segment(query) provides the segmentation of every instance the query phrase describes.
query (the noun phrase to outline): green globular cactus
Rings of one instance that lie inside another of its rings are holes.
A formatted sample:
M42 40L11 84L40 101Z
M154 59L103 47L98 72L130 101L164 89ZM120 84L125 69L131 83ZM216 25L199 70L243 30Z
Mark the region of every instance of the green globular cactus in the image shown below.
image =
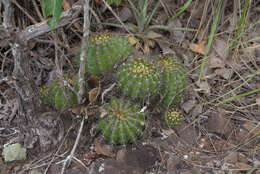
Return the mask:
M181 64L180 65L177 61L170 57L163 57L158 59L158 63L157 63L159 68L161 79L161 84L160 93L162 97L162 101L161 103L163 107L169 107L178 104L183 96L184 89L186 86L186 74Z
M105 113L100 120L99 124L98 125L98 129L102 131L102 134L105 140L106 140L113 144L125 145L129 143L134 142L138 137L142 135L143 130L145 123L145 117L143 112L140 112L140 109L138 105L130 103L129 101L125 101L122 99L112 98L110 102L104 106L104 108L106 112Z
M73 92L72 88L77 91L78 90L78 86L75 78L73 79L66 77L64 77L64 80L58 79L53 82L48 86L41 88L40 93L43 99L44 104L45 103L49 103L56 106L56 108L60 109L60 108L64 107L71 106L78 103L77 100L77 95ZM63 86L62 84L63 82Z
M170 109L172 110L168 110L165 114L165 118L166 124L167 124L169 128L173 128L174 127L180 123L182 119L182 113L179 111L175 109Z
M129 56L133 54L133 49L131 45L127 39L118 35L106 33L97 33L90 37L89 48L88 47L87 60L87 69L91 74L96 75L103 75L113 70L114 65L120 61L121 59Z
M143 101L149 98L153 100L153 97L157 95L157 92L159 89L160 82L159 73L157 73L156 68L154 65L149 63L143 59L130 59L125 63L120 66L117 75L117 80L119 83L119 87L123 94L128 96L132 99L138 99Z

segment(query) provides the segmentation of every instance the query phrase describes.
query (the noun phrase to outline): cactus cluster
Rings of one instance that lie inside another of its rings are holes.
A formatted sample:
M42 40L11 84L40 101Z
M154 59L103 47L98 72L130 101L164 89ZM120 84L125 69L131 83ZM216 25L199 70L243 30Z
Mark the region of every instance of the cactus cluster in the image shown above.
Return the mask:
M128 143L134 142L142 133L144 126L144 113L141 113L138 105L130 103L129 101L124 101L123 99L113 98L112 98L110 102L104 106L104 108L106 112L102 117L98 125L98 129L101 130L104 138L106 140L113 144L125 145Z
M175 105L178 104L183 96L183 92L186 85L186 74L184 70L180 64L174 59L170 57L160 57L157 62L158 66L160 69L161 82L160 93L162 97L162 106L167 108Z
M175 109L172 109L168 110L165 114L165 118L166 124L167 124L169 128L173 128L174 127L181 122L182 118L182 113L179 111Z
M49 103L53 105L58 109L64 107L71 106L75 104L77 104L77 97L75 93L74 93L72 89L73 87L76 91L78 87L78 86L76 82L75 83L76 79L65 77L64 76L64 80L58 79L57 79L48 86L41 88L40 93L43 99L44 104L45 103Z
M87 60L86 66L87 64L87 70L93 75L103 75L113 70L113 66L120 61L121 58L124 58L133 54L133 49L131 45L127 39L123 37L116 35L108 33L98 33L93 35L92 35L89 40L89 46L87 54Z
M158 88L160 81L159 75L156 70L156 67L152 64L148 63L145 59L130 59L125 63L120 66L117 75L117 80L119 83L119 87L121 91L124 95L128 96L132 99L138 99L142 101L146 100L149 96L150 97L156 96L157 92L159 88Z

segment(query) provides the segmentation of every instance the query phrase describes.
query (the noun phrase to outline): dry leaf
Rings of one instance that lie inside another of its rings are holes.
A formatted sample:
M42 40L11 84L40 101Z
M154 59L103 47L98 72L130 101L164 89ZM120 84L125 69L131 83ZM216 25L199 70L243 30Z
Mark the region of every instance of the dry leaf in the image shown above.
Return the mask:
M242 169L248 169L248 170L252 168L253 167L245 163L241 162L237 162L235 165L237 168Z
M94 141L95 149L95 150L97 154L101 154L106 156L114 158L116 156L113 152L112 146L110 145L105 144L101 144L101 143L98 139L97 137Z
M87 83L90 88L94 88L99 87L99 81L100 81L99 77L93 75L93 76L90 77L87 81Z
M189 46L191 50L197 53L199 53L203 55L205 55L205 45L207 41L205 40L201 41L201 42L197 44L191 43Z
M199 84L198 85L199 89L196 89L196 91L198 91L202 92L206 94L210 94L211 89L210 86L207 81L203 81Z
M162 129L162 131L165 135L169 136L175 133L173 129Z
M89 91L89 100L90 102L94 102L98 96L99 94L99 88L95 88Z
M219 56L224 60L228 57L229 53L229 48L228 50L227 44L226 42L220 39L215 39L213 45L213 47L218 55Z
M85 104L79 104L74 106L69 110L72 112L77 115L81 115L84 111L86 106Z
M149 46L145 41L144 46L144 52L146 55L150 55L150 50Z
M211 56L210 57L208 63L209 68L224 68L225 64L223 60L219 58L214 55L213 55Z
M153 40L149 39L146 41L149 46L149 47L154 48L155 46L155 41Z
M147 38L152 39L161 38L162 36L162 35L153 31L149 31L146 36Z

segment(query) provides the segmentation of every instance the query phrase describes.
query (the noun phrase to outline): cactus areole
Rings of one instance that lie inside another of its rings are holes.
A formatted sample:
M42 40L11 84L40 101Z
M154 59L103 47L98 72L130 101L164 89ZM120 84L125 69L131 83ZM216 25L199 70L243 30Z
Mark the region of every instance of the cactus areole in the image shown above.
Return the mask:
M99 121L98 128L101 131L104 138L106 140L113 144L125 145L129 143L134 142L138 137L142 135L142 133L144 126L144 113L139 113L140 109L138 105L133 104L128 101L124 101L123 99L112 98L110 102L104 106L104 108L106 112Z
M118 35L107 33L99 33L92 35L90 38L90 42L88 51L87 56L87 70L93 75L103 75L107 73L112 71L115 64L119 62L121 59L129 56L133 54L133 49L131 45L127 39Z
M120 90L127 96L128 96L132 99L138 99L143 101L149 98L156 96L160 84L159 73L157 73L156 69L153 64L148 63L148 62L143 59L131 59L133 60L129 60L125 63L120 66L119 71L117 75L117 79L119 83Z

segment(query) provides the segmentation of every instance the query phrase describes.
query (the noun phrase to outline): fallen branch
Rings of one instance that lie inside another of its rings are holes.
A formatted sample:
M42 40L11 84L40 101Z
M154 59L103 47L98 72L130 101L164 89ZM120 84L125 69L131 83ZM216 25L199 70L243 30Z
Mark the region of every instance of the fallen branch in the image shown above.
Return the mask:
M31 39L46 33L51 31L51 29L47 24L47 19L46 21L33 25L30 26L25 29L19 33L19 37L21 40L25 40L27 41ZM58 28L62 27L71 23L76 19L82 10L83 8L82 1L80 0L78 2L74 3L72 7L68 10L63 12L60 19L59 23L55 25L55 29Z

